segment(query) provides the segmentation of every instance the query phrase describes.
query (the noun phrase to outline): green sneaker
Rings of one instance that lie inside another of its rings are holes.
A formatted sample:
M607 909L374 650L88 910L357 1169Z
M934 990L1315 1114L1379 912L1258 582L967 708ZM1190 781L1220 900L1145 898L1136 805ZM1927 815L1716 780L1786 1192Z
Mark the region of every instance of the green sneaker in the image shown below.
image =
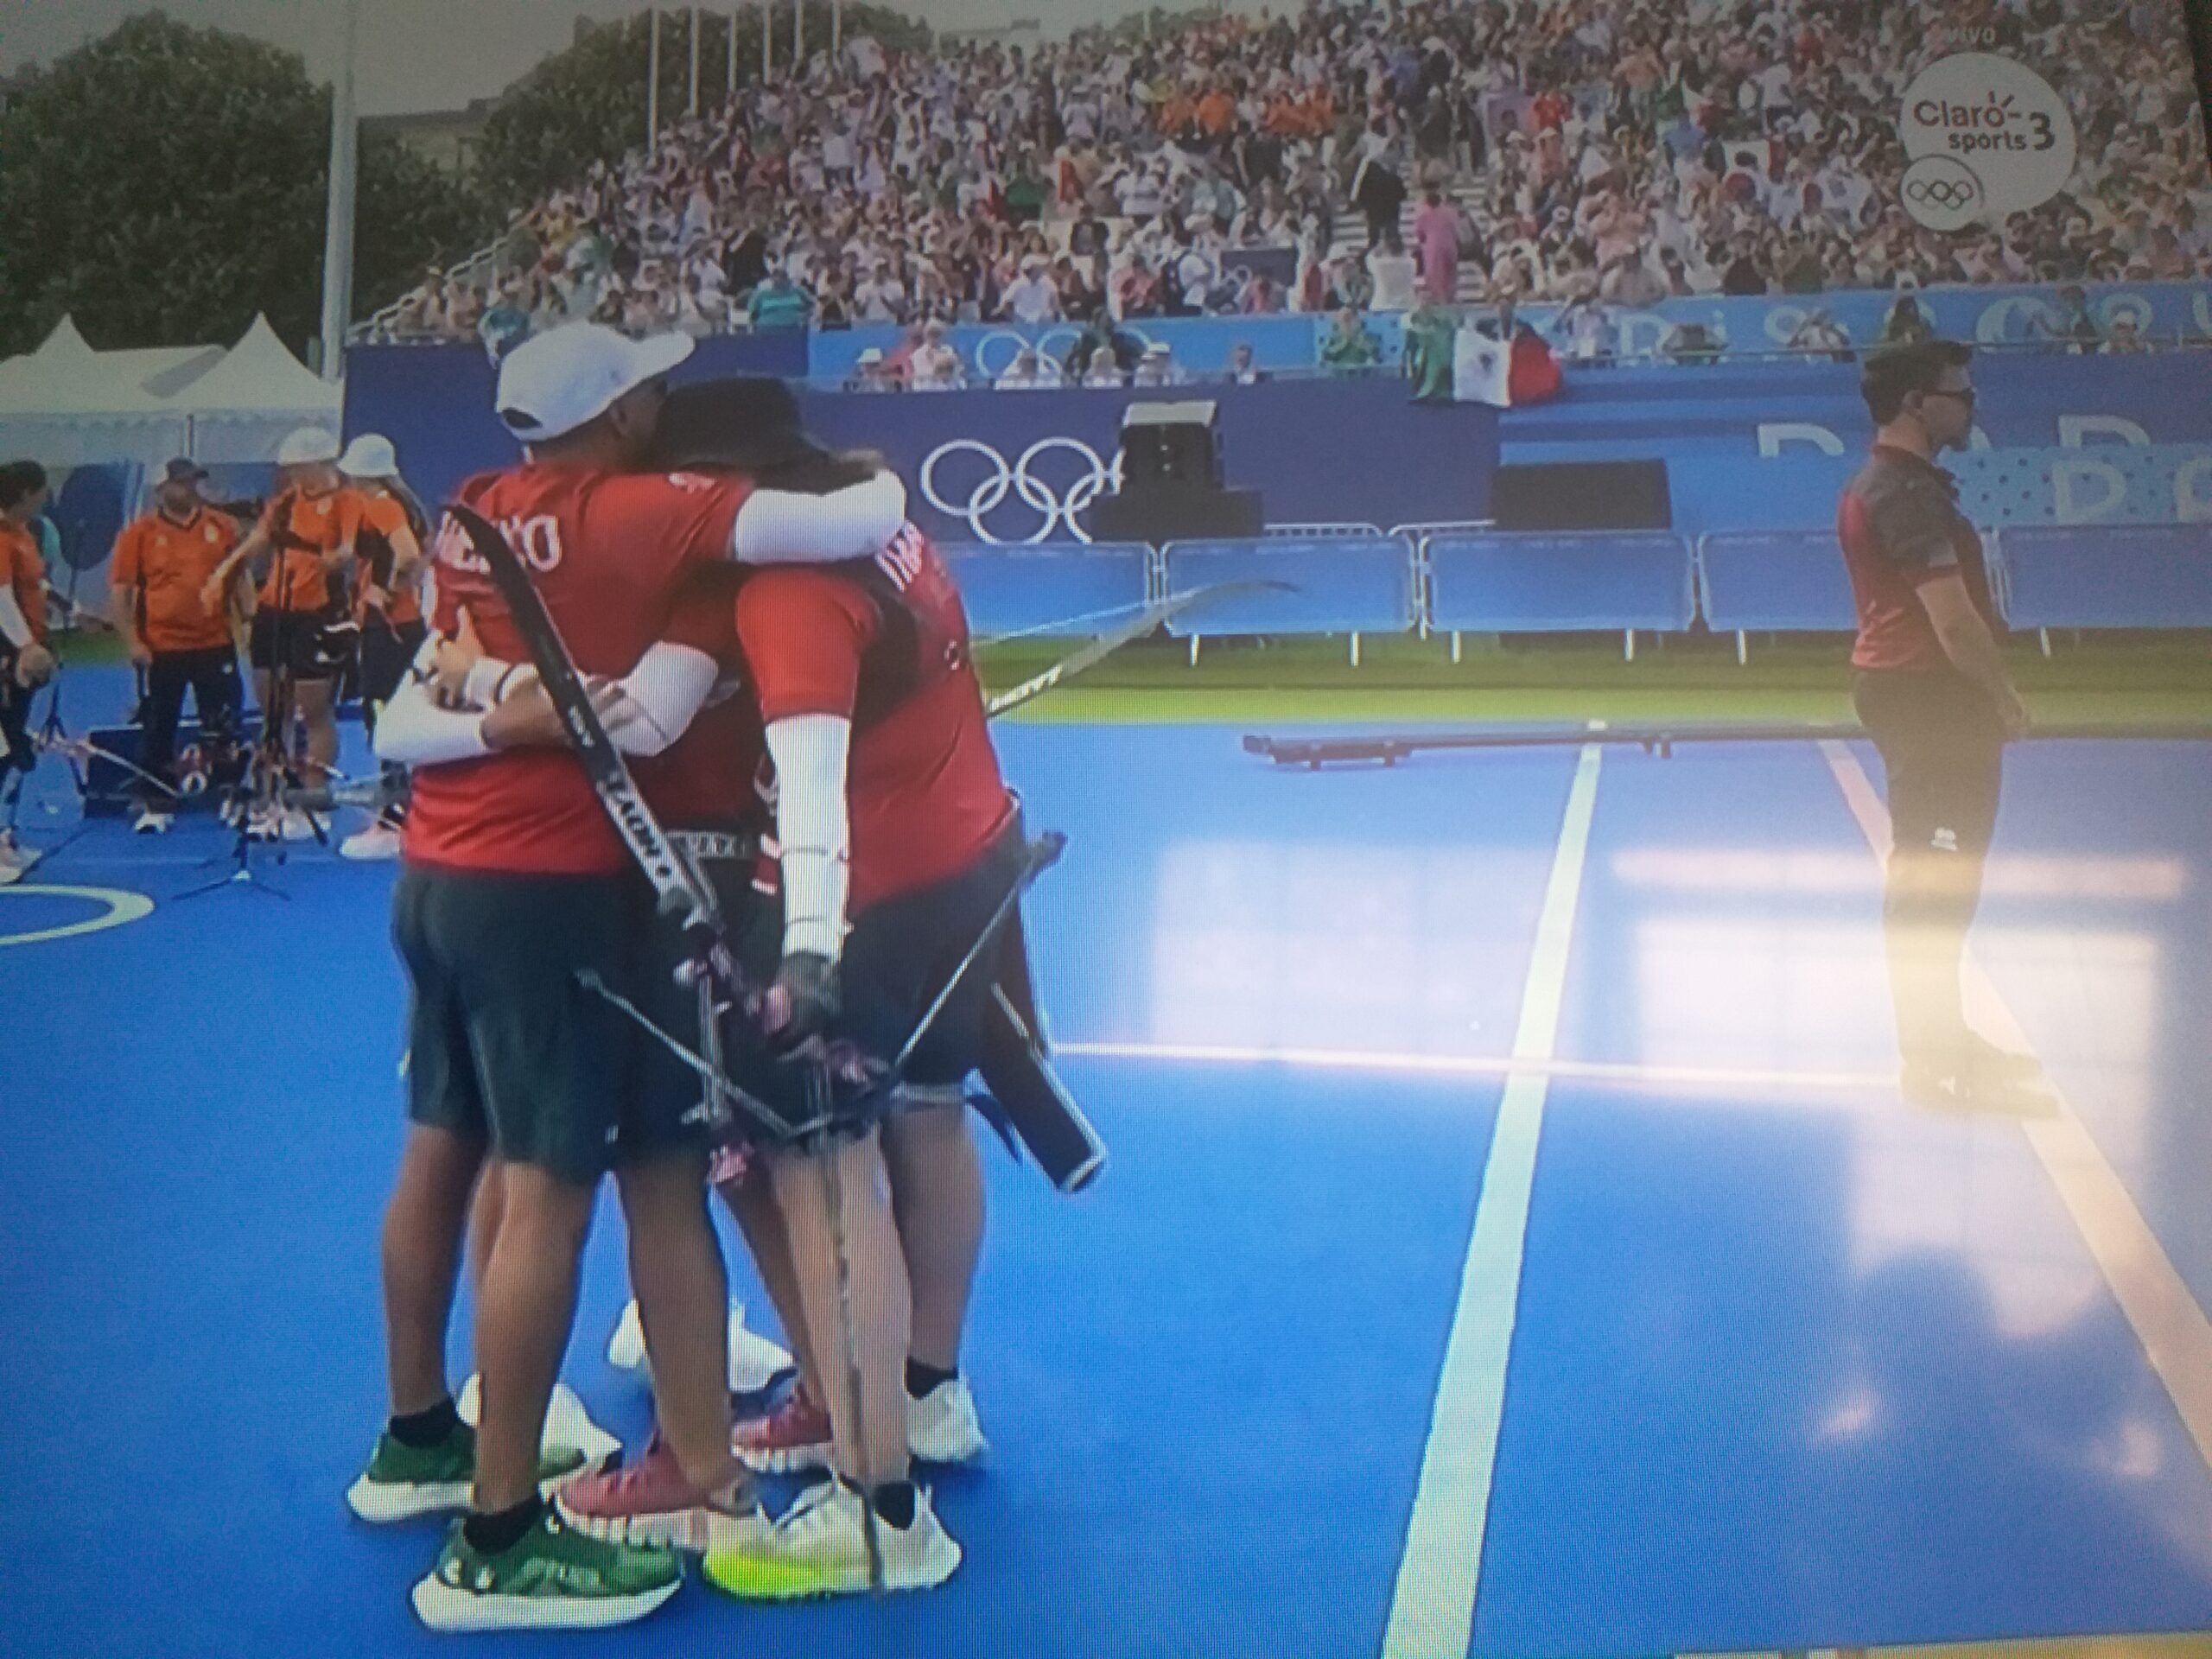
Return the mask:
M412 1589L412 1605L424 1624L439 1631L475 1631L509 1629L601 1629L644 1618L677 1592L683 1578L679 1559L670 1551L599 1540L569 1528L549 1505L537 1525L511 1548L496 1555L483 1554L468 1545L461 1522L454 1523L435 1568Z
M475 1431L461 1422L439 1444L427 1448L409 1447L386 1432L380 1434L367 1467L346 1494L348 1505L359 1518L372 1523L391 1523L468 1508L475 1471ZM557 1484L582 1471L587 1461L582 1452L565 1446L549 1446L542 1452L538 1472L541 1485Z

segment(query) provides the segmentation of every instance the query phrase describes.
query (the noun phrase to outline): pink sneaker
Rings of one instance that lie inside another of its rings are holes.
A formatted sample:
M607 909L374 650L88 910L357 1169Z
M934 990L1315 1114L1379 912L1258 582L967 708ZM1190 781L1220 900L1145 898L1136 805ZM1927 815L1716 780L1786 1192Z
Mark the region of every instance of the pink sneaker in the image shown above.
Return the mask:
M656 1432L640 1458L620 1468L570 1480L556 1499L564 1517L577 1529L595 1538L638 1546L655 1546L696 1552L752 1546L768 1535L772 1524L748 1489L740 1489L741 1509L700 1491L684 1477L672 1452Z
M778 1409L766 1416L739 1421L733 1433L733 1450L742 1464L757 1472L786 1474L829 1468L833 1446L831 1425L826 1410L807 1397L803 1389L794 1387Z

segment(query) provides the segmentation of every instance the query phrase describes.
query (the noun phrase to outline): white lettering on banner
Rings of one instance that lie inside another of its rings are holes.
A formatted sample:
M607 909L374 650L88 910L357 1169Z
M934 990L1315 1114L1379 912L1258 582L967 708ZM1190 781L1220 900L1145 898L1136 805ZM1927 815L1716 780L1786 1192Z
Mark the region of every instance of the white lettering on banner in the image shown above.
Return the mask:
M1956 230L1970 220L2033 209L2063 189L2075 168L2077 136L2070 111L2045 79L2018 60L1990 52L1964 52L1943 57L1924 68L1906 89L1898 121L1899 137L1912 162L1899 182L1902 205L1916 221L1938 230ZM1968 184L1978 187L1980 200L1970 205L1961 194ZM1919 162L1940 157L1942 168L1923 168Z
M1832 429L1811 423L1762 423L1758 429L1758 451L1763 459L1780 456L1783 444L1794 442L1809 444L1825 455L1842 455L1845 452L1844 442Z
M1620 314L1616 322L1620 352L1626 358L1656 355L1674 327L1665 316L1647 311Z
M2173 480L2174 510L2177 521L2194 523L2212 520L2212 493L2200 493L2199 483L2212 483L2212 456L2199 456L2183 462L2176 470Z
M1089 444L1071 437L1051 435L1031 443L1011 466L997 448L977 439L957 438L939 445L922 461L916 480L925 499L942 515L965 520L978 541L999 545L1012 540L1032 543L1049 540L1058 527L1080 542L1092 540L1077 518L1110 486L1120 489L1122 462L1118 452L1109 467ZM988 467L962 500L949 499L939 491L937 472L948 456L961 453L976 454ZM1011 493L1043 520L1032 533L1016 538L1001 534L987 521ZM1041 456L1058 451L1071 452L1085 467L1059 493L1038 474L1036 465Z
M2126 445L2149 447L2152 441L2146 430L2135 422L2118 416L2094 415L2062 415L2056 418L2060 446L2069 448L2088 448L2084 440L2093 435L2109 436Z
M2116 518L2126 494L2126 478L2118 468L2106 461L2063 456L2052 461L2050 473L2056 521L2062 524L2080 524ZM2106 487L2103 496L2086 502L2076 495L2076 480L2085 481L2101 480Z

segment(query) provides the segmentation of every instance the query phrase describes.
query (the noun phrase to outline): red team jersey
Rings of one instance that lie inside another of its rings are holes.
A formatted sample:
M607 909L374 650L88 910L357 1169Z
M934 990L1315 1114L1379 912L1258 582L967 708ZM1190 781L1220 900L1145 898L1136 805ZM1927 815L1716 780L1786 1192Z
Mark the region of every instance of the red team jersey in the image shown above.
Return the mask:
M685 585L664 639L714 657L722 674L709 700L675 741L658 755L632 758L630 768L641 792L656 814L668 827L738 830L766 828L759 784L766 753L760 715L744 684L735 633L733 600L745 572L732 566L703 572Z
M579 672L618 677L628 673L648 646L670 632L683 582L693 571L728 559L736 514L753 488L748 480L690 474L625 474L584 467L529 464L468 481L458 499L500 528L522 557ZM607 874L624 868L627 855L578 761L568 752L550 749L514 751L416 772L402 851L410 863L460 870L545 874ZM435 573L435 627L450 636L464 607L470 613L487 655L518 663L529 661L527 650L490 577L454 525L442 525L430 555Z
M982 690L970 661L966 618L950 573L923 533L911 524L874 561L824 568L769 568L748 574L734 601L736 632L764 721L825 713L854 721L849 776L851 912L958 874L985 852L1007 826L1014 810L988 736Z

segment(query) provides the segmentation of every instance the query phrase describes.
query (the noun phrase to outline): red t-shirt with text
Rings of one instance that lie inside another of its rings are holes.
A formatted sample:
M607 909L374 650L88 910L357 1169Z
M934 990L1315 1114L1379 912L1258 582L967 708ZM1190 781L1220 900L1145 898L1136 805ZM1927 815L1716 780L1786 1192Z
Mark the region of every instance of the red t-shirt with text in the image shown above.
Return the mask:
M981 688L969 659L967 621L950 573L922 533L910 524L873 566L879 579L864 582L831 569L770 568L750 574L734 603L737 634L766 722L810 713L855 716L848 780L850 842L850 912L957 874L985 852L1008 823L1014 809L989 740ZM914 653L887 712L871 719L861 706L882 670L879 648L893 630L911 630Z
M728 558L736 514L753 487L747 480L689 474L620 474L592 468L533 464L469 480L459 499L501 529L524 563L577 669L582 674L620 677L669 627L683 581L695 570ZM577 759L563 749L505 751L480 760L423 768L416 772L402 850L411 863L456 869L527 874L611 874L623 868L628 856ZM450 521L442 525L430 554L435 574L434 626L450 635L467 609L487 655L526 663L530 655L488 574Z

